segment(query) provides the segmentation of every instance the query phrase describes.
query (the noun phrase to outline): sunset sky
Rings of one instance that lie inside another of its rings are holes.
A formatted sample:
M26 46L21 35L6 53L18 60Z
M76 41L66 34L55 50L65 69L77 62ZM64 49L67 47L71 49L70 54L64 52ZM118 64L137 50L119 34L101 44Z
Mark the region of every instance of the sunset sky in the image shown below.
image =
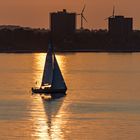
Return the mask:
M87 24L86 22L84 27L92 29L98 28L96 29L103 28L103 29L107 28L107 23L104 19L109 16L112 15L112 8L114 4L116 7L116 14L118 15L122 15L129 16L134 18L134 28L136 29L140 29L140 0L76 0L78 1L70 0L0 0L0 25L8 24L13 25L18 25L38 28L49 28L49 15L48 17L49 12L58 11L59 11L65 8L66 9L71 12L75 12L79 13L86 3L85 16L89 22ZM79 29L79 23L80 19L78 17L78 27Z

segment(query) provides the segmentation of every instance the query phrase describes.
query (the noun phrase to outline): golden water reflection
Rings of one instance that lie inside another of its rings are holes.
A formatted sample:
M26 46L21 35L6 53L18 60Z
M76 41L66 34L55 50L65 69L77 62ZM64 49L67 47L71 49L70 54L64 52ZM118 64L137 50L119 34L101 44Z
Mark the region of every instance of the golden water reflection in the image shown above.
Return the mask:
M33 137L37 140L62 140L64 139L62 125L63 127L62 115L61 115L63 103L63 99L55 100L45 100L40 98L40 96L35 95L33 98L32 104L31 107L31 113L33 125L32 129L33 129L32 137Z
M33 124L33 132L32 137L35 137L36 140L62 140L64 139L62 127L63 121L62 123L62 118L61 111L62 113L63 100L65 99L53 100L47 100L41 99L41 97L37 95L34 95L33 98L31 108L31 113ZM34 54L34 58L33 71L34 74L33 81L35 85L36 86L40 86L41 83L44 66L46 55L47 54L41 53L39 54ZM56 55L56 57L60 67L63 74L64 76L65 74L65 64L66 60L64 56L58 55ZM35 84L36 82L37 80L37 85Z
M33 99L31 107L31 113L33 124L33 128L32 128L33 130L32 137L34 137L38 140L44 140L49 139L49 137L46 132L47 132L48 126L46 124L47 121L46 114L45 114L43 106L42 101L40 97L41 96L36 96L38 95L34 96L33 95Z
M34 86L35 86L39 87L41 84L42 76L45 62L46 54L44 53L36 53L38 54L34 54L33 58L34 56L33 61L34 61L33 64L33 82Z
M61 70L64 76L65 76L66 70L67 59L66 56L58 54L57 53L56 57Z

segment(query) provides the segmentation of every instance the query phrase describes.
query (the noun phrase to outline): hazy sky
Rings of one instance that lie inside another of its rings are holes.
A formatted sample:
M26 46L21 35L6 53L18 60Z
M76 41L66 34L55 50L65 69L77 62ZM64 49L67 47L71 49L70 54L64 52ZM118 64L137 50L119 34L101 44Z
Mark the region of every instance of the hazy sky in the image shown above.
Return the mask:
M121 15L129 16L134 18L134 28L136 29L140 29L140 0L76 0L78 1L72 0L0 0L0 23L1 25L5 24L26 26L44 28L42 27L48 28L49 26L49 12L61 10L65 8L69 11L79 13L83 7L84 4L86 4L85 15L89 23L85 23L85 27L96 29L94 28L107 28L107 23L104 19L109 16L112 15L112 8L114 4L116 7L116 14L118 15L123 14ZM78 28L80 19L78 17Z

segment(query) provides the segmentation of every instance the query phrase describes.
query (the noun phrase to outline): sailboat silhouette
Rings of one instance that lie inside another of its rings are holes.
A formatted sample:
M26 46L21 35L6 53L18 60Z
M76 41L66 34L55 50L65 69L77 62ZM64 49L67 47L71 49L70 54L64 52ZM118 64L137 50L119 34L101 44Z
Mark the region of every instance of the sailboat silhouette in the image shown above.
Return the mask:
M55 98L57 97L61 97L65 95L66 95L67 86L66 85L60 69L55 55L52 43L53 42L49 42L47 55L46 58L44 69L42 80L41 86L38 88L32 88L32 93L38 94L51 95L51 97Z

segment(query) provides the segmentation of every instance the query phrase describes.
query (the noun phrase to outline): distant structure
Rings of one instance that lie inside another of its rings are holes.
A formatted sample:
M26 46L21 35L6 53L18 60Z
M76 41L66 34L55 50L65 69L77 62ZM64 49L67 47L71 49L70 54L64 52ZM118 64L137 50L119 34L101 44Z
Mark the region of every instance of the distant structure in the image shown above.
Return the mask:
M112 15L104 19L106 20L110 18L116 17L115 16L115 6L113 6L113 10Z
M108 25L109 33L111 36L120 37L126 37L132 33L133 29L133 18L127 18L123 16L116 16L114 15L108 18Z
M84 11L85 11L86 6L85 4L80 14L76 14L81 16L81 25L80 29L83 30L84 29L83 26L83 21L86 21L87 23L87 20L84 15Z
M53 36L56 37L63 37L70 36L74 34L76 30L76 13L69 13L65 10L67 9L63 9L63 11L61 11L50 13L50 28Z

